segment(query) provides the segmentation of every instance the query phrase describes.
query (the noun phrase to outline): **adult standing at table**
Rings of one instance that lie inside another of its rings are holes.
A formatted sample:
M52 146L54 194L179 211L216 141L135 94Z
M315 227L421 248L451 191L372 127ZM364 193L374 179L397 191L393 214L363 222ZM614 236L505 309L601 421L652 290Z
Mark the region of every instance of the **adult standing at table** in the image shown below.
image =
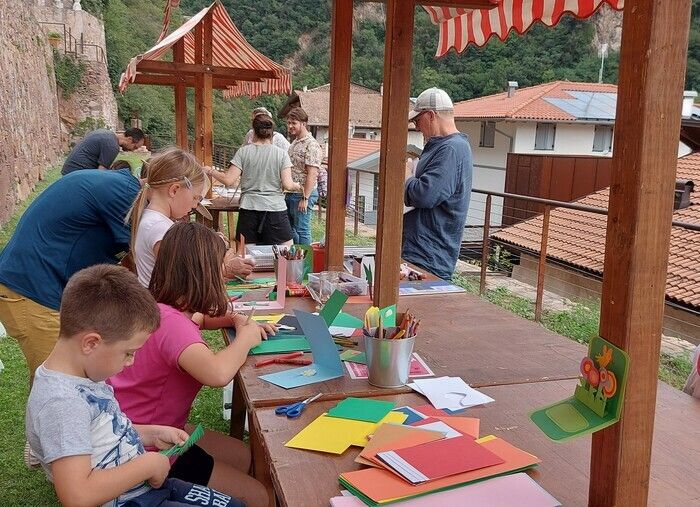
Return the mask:
M61 174L66 175L74 171L84 169L105 169L110 167L119 153L120 148L126 151L135 151L144 145L144 132L137 128L129 128L121 135L107 129L98 129L89 133L74 146L64 163Z
M17 340L28 363L31 379L35 370L50 353L58 337L59 327L59 310L63 290L69 278L79 270L97 264L118 262L118 253L127 251L130 238L130 228L125 222L125 217L140 189L140 182L126 169L104 171L92 169L74 172L58 180L41 193L23 214L12 237L0 255L0 318L10 336Z
M430 88L419 95L408 118L424 136L425 145L414 174L407 165L404 193L405 205L414 208L404 214L403 227L402 258L444 279L451 279L458 258L469 205L473 170L471 149L468 138L458 130L455 124L453 103L446 91L436 88Z
M207 174L228 186L233 186L240 178L241 198L236 233L237 240L243 234L248 244L292 244L292 231L289 220L283 190L300 192L303 188L292 180L291 169L292 164L287 153L272 144L273 128L272 117L262 114L253 119L254 139L252 144L241 147L235 154L227 171L222 173L209 167L203 168Z
M288 193L285 198L290 222L292 227L294 243L308 246L311 242L311 235L310 224L313 207L318 199L317 183L318 175L323 159L323 151L320 145L307 129L308 116L302 108L296 106L287 115L288 134L294 138L289 150L289 154L292 164L292 179L303 188L303 192L293 193Z
M274 131L272 138L272 145L276 146L286 152L288 151L290 144L288 140L280 132ZM256 117L262 115L272 118L272 114L264 107L258 107L253 110L251 121L255 120ZM244 140L244 145L254 144L254 131L252 127L247 133Z

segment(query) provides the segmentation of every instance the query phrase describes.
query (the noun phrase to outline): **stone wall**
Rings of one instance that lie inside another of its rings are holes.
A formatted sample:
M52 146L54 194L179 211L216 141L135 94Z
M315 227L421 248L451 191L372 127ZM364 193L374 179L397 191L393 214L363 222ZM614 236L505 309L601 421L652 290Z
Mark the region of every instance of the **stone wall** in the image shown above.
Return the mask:
M102 62L84 61L85 67L85 74L76 92L66 99L59 92L59 114L67 133L71 133L76 125L87 118L102 119L111 130L117 130L117 106L111 86L106 65Z
M2 134L0 145L0 224L6 222L19 202L26 198L38 180L42 178L46 169L57 161L61 153L60 125L52 54L44 36L44 32L31 12L22 0L0 0L0 97L0 130Z

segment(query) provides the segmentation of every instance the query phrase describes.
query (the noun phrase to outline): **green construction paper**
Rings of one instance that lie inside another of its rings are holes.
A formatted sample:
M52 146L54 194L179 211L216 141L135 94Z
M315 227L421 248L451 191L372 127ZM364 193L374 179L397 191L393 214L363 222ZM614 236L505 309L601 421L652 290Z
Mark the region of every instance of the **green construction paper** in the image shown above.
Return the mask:
M327 326L331 326L333 322L337 317L348 298L348 296L337 290L332 294L319 313L325 322Z
M340 312L334 320L332 324L333 326L350 328L359 329L363 327L363 321L360 319L344 312Z
M235 278L231 280L227 281L226 285L234 287L241 285L259 285L276 284L276 277L265 277L263 278L259 278L242 280Z
M358 398L348 397L340 402L333 408L328 411L328 416L363 421L376 423L383 419L396 405L392 402L384 401L367 398Z
M396 316L397 310L396 305L392 305L379 310L379 313L381 318L382 324L384 328L396 326Z
M366 364L366 353L354 350L344 350L340 355L341 361L352 362L362 364Z
M612 358L605 368L608 372L612 372L617 380L617 389L611 398L606 398L581 375L573 397L564 400L539 409L530 414L531 420L551 439L558 442L562 442L576 437L598 431L614 424L619 420L623 404L629 364L629 358L626 352L599 337L594 337L590 343L587 357L591 359L598 371L601 367L598 357L605 357L603 353L604 347L612 353Z
M250 350L250 354L257 355L281 353L285 353L299 351L309 352L311 350L308 340L304 337L293 337L295 338L283 337L285 338L274 339L262 341L259 345Z
M233 290L227 289L227 295L230 297L242 297L245 293L247 291L237 290Z
M178 455L176 456L180 456L196 443L204 434L204 427L200 422L195 429L190 435L188 439L182 444L178 444L168 449L162 450L160 452L168 457Z
M304 270L303 281L306 282L308 281L308 274L312 272L313 260L313 248L309 245L296 244L292 246L294 246L296 250L300 249L306 252L304 259Z

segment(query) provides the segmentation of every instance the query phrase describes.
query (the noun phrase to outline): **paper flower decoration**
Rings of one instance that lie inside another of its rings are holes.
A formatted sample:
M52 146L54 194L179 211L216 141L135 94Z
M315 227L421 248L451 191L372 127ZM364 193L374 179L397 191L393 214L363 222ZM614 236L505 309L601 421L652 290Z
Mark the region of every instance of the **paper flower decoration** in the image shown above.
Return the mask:
M617 380L613 372L607 370L601 369L600 382L601 387L603 395L607 398L611 398L615 395L617 388ZM605 381L603 381L603 372L605 372Z
M587 379L590 371L592 370L590 369L595 369L595 366L593 360L588 357L584 357L581 363L580 367L580 371L583 377Z
M600 379L600 373L594 366L589 373L588 377L588 381L592 387L596 387L599 385Z

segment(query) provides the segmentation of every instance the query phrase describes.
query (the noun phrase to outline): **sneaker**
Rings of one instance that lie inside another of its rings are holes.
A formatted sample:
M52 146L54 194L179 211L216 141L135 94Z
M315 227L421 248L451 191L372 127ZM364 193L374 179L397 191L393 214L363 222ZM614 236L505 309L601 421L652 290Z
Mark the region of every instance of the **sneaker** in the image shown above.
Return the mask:
M24 462L28 469L34 469L38 468L41 464L40 460L36 456L31 449L28 441L26 441L24 451Z

